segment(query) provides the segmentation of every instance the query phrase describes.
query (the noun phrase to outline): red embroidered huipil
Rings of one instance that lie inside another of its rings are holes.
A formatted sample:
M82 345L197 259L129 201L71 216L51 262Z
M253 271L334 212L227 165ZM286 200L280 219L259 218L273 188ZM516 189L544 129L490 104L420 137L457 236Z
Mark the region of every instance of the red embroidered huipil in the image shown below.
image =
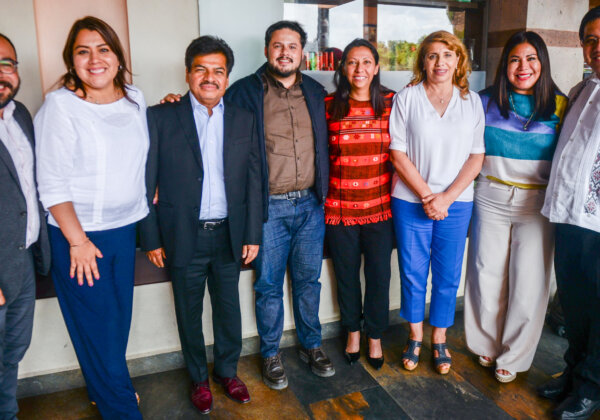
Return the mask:
M392 174L389 159L389 118L394 92L385 95L385 111L380 117L376 117L369 101L357 101L350 99L350 110L347 116L340 121L333 121L327 113L329 140L330 174L328 194L325 205L325 224L334 225L340 224L350 225L374 223L391 218L390 195ZM325 98L327 110L334 96L330 95Z

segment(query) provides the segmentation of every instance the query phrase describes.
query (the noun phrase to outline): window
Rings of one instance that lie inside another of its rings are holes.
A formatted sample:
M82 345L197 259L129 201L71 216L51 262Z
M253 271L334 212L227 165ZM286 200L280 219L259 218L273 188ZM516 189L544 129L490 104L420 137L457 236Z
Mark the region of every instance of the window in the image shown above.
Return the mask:
M420 0L284 0L284 19L295 20L302 24L308 35L303 69L314 70L334 70L341 57L341 53L345 46L354 39L362 37L377 45L382 71L411 70L419 43L429 33L439 30L445 30L453 33L464 42L471 56L473 70L483 70L485 65L485 37L487 20L485 0L469 1Z

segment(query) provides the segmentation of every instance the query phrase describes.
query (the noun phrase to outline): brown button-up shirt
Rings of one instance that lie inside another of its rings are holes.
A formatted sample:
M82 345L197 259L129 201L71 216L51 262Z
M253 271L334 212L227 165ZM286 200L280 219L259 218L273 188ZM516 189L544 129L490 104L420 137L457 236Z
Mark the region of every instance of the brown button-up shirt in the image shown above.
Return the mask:
M288 90L267 71L266 71L263 80L265 90L264 101L264 127L267 159L269 174L269 194L278 194L310 188L315 184L315 150L312 123L304 96L300 86L302 73L298 73L296 81Z

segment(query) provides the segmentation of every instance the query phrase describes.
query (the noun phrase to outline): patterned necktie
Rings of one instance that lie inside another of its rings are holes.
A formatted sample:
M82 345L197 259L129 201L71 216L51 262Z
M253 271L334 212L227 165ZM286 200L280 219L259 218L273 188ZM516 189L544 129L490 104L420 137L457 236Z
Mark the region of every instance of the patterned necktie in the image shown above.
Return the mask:
M600 205L600 149L595 158L594 162L592 166L589 184L589 188L584 207L585 213L592 214L596 214L597 210Z

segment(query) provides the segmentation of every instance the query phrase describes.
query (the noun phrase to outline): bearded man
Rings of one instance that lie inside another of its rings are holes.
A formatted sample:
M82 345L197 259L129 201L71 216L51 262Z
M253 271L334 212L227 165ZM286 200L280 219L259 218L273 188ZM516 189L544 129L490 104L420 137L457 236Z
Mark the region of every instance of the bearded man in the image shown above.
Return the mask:
M25 106L13 99L20 86L16 50L7 36L0 34L0 221L0 290L0 419L14 419L18 411L16 397L18 365L30 344L32 331L35 299L35 270L46 275L50 265L50 252L43 208L39 202L35 180L34 149L34 135L31 117Z
M315 375L326 377L336 374L333 365L321 348L321 327L318 315L320 296L320 277L325 227L323 205L327 194L329 165L327 130L324 101L325 91L322 85L299 71L307 34L296 21L279 21L268 27L265 36L265 55L268 61L254 73L236 82L228 89L225 98L253 112L257 120L262 167L264 225L261 250L253 264L257 277L254 285L255 295L255 307L263 366L263 382L273 389L285 389L288 384L279 351L284 319L283 298L283 286L286 269L289 265L296 331L301 345L299 357L308 364Z

